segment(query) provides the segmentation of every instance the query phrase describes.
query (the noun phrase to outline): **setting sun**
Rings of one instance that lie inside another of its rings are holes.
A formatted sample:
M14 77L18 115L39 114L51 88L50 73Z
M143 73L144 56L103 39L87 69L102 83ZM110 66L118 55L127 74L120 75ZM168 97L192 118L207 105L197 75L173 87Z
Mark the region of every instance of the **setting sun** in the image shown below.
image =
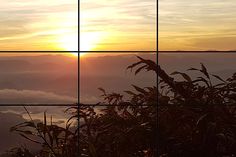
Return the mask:
M87 53L83 52L80 52L79 56L80 54L80 58L81 57L85 55Z
M63 35L60 39L60 43L63 49L67 51L78 51L78 36L76 35L70 34L68 35Z
M88 53L82 52L72 52L71 51L70 56L78 57L79 55L81 57L87 54Z
M102 33L100 32L82 32L80 36L80 50L85 51L90 51L96 48L99 42L101 42L102 38Z
M71 53L71 54L76 57L78 57L78 53L74 52Z

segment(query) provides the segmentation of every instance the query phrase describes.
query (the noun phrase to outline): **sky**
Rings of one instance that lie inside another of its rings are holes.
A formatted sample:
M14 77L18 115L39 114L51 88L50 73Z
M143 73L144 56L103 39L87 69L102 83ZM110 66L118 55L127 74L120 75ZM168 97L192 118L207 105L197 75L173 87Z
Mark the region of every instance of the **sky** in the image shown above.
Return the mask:
M0 0L0 51L9 50L57 50L74 51L78 50L78 0L13 0ZM120 50L133 51L137 50L156 51L156 36L157 32L156 28L157 24L156 17L157 10L156 5L156 0L81 0L80 3L80 51L87 51L91 50L98 51ZM158 21L159 26L158 35L159 50L186 50L235 50L236 30L235 26L236 22L236 4L234 0L229 0L225 1L219 0L159 0Z
M95 50L106 51L113 50L117 51L122 50L140 50L155 51L156 49L156 0L145 0L147 1L139 0L80 0L80 34L80 50L82 51Z
M1 0L0 13L0 50L25 51L23 50L32 51L36 50L41 51L55 51L59 50L64 51L74 51L78 50L78 0L23 0L16 0L12 1L8 0ZM114 50L139 50L156 51L156 15L157 11L156 6L156 0L149 0L145 1L139 0L111 0L80 0L80 51L99 50L103 51Z
M180 50L221 50L236 50L235 42L236 38L236 27L235 29L236 21L236 4L234 0L228 0L226 1L218 0L159 0L159 30L158 32L159 36L158 40L159 46L159 50L164 51L173 50L171 51Z
M78 49L78 0L33 0L35 1L29 0L0 0L0 51L7 50L14 50L21 51L25 50L29 51L33 50L50 51L56 50L75 51Z

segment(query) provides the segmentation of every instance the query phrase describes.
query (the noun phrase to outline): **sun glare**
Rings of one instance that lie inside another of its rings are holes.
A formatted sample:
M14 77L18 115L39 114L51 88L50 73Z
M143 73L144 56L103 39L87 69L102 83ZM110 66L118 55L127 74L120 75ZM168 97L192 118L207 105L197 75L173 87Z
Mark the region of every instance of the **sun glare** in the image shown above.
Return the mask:
M60 42L62 48L67 51L78 51L78 36L76 35L65 35L61 37Z
M101 41L102 37L102 33L100 32L82 32L80 38L80 50L83 51L90 51L96 48L97 47L99 42Z
M71 52L70 54L73 56L78 57L78 56L82 57L88 53L82 52L77 53L79 52Z
M78 53L74 52L71 53L71 54L76 57L78 57Z
M86 53L84 52L80 52L80 57L84 56Z

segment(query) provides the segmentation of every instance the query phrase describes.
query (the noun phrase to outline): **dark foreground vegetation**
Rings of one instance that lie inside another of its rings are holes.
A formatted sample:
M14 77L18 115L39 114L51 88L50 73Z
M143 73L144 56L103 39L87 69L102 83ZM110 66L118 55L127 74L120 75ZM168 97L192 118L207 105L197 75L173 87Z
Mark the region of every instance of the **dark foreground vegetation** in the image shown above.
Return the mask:
M36 122L32 119L29 111L25 108L29 116L30 120L12 127L11 131L15 132L27 140L39 144L40 148L40 151L32 153L28 148L24 147L11 149L6 155L6 157L31 157L35 156L40 157L153 157L157 156L157 147L156 143L157 135L157 89L156 84L154 86L142 88L135 85L133 85L133 91L124 91L127 95L128 100L123 98L124 96L118 93L108 93L102 88L98 88L101 90L104 101L93 106L86 106L86 104L79 104L79 109L76 107L68 108L66 112L70 112L71 116L66 123L65 127L54 125L49 121L46 113L44 113L44 122ZM139 61L129 66L127 69L135 70L135 75L144 70L145 70L157 73L157 65L155 62L138 57ZM80 122L75 124L74 121Z
M43 122L37 122L33 120L31 116L29 111L24 106L24 108L28 115L30 120L16 125L12 127L10 131L16 132L25 139L30 141L39 145L40 151L32 153L28 148L31 146L17 147L12 149L4 156L15 157L78 157L78 120L78 107L72 107L68 108L65 112L69 112L72 116L66 121L65 127L52 124L52 117L48 118L45 111L44 114Z
M232 157L236 155L236 74L225 80L218 76L208 73L207 69L202 63L199 69L195 68L190 68L187 72L198 72L198 77L194 78L183 72L174 72L169 75L159 66L152 61L138 57L139 61L129 66L128 69L134 69L135 75L144 70L151 71L158 75L158 89L156 86L143 88L133 85L133 91L124 91L129 95L127 101L122 94L116 93L107 93L104 89L100 88L104 102L99 103L94 106L89 106L81 103L79 108L70 108L66 111L72 115L68 121L65 128L47 123L47 117L44 113L44 122L36 123L32 120L12 127L12 131L17 132L26 139L37 143L41 146L41 150L37 154L33 154L26 148L16 148L10 153L11 157L32 157L36 155L39 157L136 157ZM80 125L72 123L73 119L78 121ZM36 135L37 141L34 140Z
M80 119L79 150L81 157L146 157L152 157L157 156L157 147L156 143L157 135L157 86L142 88L132 84L134 91L125 91L128 96L128 100L123 99L124 96L118 93L107 93L104 89L100 88L104 102L97 104L99 106L80 106ZM135 74L137 74L143 70L151 71L157 74L157 66L155 62L138 57L140 61L129 66L128 69L135 69ZM152 78L156 80L156 77ZM103 105L109 105L107 106L101 106Z
M158 97L159 101L158 120L159 125L158 128L158 140L159 156L164 157L232 157L236 155L236 73L231 77L225 80L218 76L209 74L206 67L202 64L201 64L199 69L193 68L188 69L188 73L193 72L198 72L198 77L193 79L185 73L179 72L174 72L169 75L159 66L158 69L159 82ZM181 81L177 81L172 77L176 77L176 75L181 77Z

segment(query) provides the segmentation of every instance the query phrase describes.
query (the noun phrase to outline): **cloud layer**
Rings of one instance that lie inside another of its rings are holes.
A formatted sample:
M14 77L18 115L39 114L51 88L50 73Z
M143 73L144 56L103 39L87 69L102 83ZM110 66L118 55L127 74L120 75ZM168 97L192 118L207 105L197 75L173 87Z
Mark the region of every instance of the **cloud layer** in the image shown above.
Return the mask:
M236 5L235 1L231 0L224 1L218 0L187 0L189 1L181 0L160 0L159 9L159 45L160 50L236 50L235 44L233 44L236 39L236 31L235 26L236 22L236 11L235 9Z
M140 0L101 0L96 1L92 0L81 0L81 47L91 41L86 41L89 34L94 34L93 37L97 34L99 36L99 40L95 42L96 46L94 49L99 50L156 50L156 12L157 14L156 5L156 0L148 0L144 1Z
M78 102L78 101L76 98L68 96L58 95L54 93L41 91L29 90L23 90L7 89L4 89L0 90L0 104L67 104L65 103L72 104Z
M10 128L18 124L26 121L30 119L26 112L22 106L17 107L15 106L0 106L0 127L1 125L0 134L0 155L8 150L12 148L24 146L34 152L34 151L39 150L40 146L39 145L25 139L19 135L15 132L10 132ZM66 121L71 115L64 113L66 107L38 106L32 106L30 107L26 107L27 109L30 113L35 122L43 121L44 113L45 112L46 112L48 123L51 123L51 119L49 117L53 116L52 117L52 123L61 126L65 126Z
M25 0L21 1L17 0L13 1L5 0L1 0L0 11L0 50L63 50L60 44L61 39L68 35L72 36L78 34L78 1L76 0L37 0L33 1L29 0Z
M71 103L78 102L76 100L78 93L78 65L77 60L78 59L60 55L56 55L24 56L8 56L0 56L0 103Z

